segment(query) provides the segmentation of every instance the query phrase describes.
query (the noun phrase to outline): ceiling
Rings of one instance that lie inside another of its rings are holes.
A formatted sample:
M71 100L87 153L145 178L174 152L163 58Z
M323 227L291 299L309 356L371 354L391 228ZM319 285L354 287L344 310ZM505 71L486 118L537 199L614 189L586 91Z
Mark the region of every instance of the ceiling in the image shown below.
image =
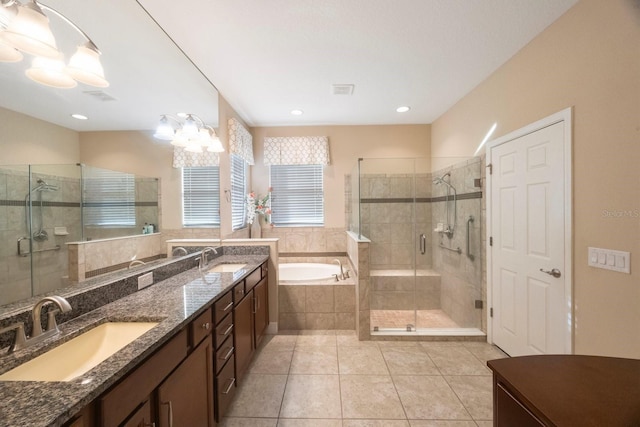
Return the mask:
M573 5L577 0L206 0L138 0L217 88L234 109L252 126L336 124L342 125L431 123L469 92ZM353 95L332 95L332 84L355 84ZM412 109L403 115L394 111L400 105L408 105ZM303 116L291 116L292 109L304 110Z

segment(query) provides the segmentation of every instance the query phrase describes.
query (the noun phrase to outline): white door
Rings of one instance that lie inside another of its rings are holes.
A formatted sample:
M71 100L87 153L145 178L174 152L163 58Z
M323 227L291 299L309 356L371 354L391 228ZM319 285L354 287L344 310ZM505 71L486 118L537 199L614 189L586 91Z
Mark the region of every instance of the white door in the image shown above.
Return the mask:
M488 161L491 165L490 184L490 210L489 214L491 245L490 285L493 312L492 323L492 341L511 356L571 353L570 266L570 202L570 180L565 169L570 169L567 131L568 122L557 121L533 131L523 130L520 136L498 140L488 148Z

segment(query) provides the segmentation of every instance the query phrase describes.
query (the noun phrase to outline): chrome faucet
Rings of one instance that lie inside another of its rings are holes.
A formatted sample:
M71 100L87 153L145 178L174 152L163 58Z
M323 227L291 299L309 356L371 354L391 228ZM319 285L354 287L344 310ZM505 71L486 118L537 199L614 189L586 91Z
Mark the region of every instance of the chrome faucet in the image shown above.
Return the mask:
M337 263L339 266L340 270L340 274L338 276L337 274L337 279L341 280L345 280L345 276L342 263L341 262L339 259L336 259L332 260L332 263Z
M178 247L173 248L172 252L172 256L184 256L188 255L188 254L187 250L183 247L180 246Z
M207 264L207 258L206 253L208 252L212 252L216 255L218 253L216 249L212 247L205 247L202 251L200 260L199 267L201 270L205 268Z
M16 329L14 341L9 349L9 353L25 348L42 341L47 338L55 335L60 332L56 322L55 315L60 312L67 312L72 309L70 304L65 298L58 296L49 296L43 298L36 303L32 309L32 322L33 324L31 337L26 336L23 322L17 322L4 328L0 329L0 334ZM41 322L41 310L43 305L49 303L54 303L59 307L48 311L47 329L43 332Z

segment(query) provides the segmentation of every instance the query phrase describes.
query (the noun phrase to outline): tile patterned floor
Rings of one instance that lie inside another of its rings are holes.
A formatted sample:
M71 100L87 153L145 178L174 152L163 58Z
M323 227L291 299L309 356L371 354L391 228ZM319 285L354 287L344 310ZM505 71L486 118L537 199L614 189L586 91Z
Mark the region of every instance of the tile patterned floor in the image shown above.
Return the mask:
M485 361L506 356L498 349L485 343L471 342L428 342L358 341L353 331L301 331L296 335L267 336L256 355L221 427L488 427L492 425L492 378Z

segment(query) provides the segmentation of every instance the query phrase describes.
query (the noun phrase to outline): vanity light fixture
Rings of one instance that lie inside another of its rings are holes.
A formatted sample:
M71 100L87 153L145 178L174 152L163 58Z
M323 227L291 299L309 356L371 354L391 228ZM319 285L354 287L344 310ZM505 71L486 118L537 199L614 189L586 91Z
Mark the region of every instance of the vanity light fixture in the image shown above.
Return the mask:
M304 114L303 110L297 109L293 109L295 110L291 110L290 114L297 116L300 116Z
M27 76L38 83L59 88L68 88L75 87L78 82L97 87L107 87L110 83L105 79L103 67L100 61L100 51L90 38L75 24L61 13L50 7L33 0L23 4L16 0L0 0L0 62L19 62L22 58L22 52L35 56L31 67L26 72ZM49 19L43 9L57 16L82 35L86 42L78 47L76 52L71 58L68 65L64 66L63 55L58 51L55 38L49 26Z
M187 114L183 123L177 118L170 115L162 115L154 136L156 139L171 141L171 145L182 147L187 151L192 152L202 152L205 150L209 152L225 152L224 148L214 129L210 126L205 124L203 120L196 115L192 114ZM170 121L176 122L174 127Z
M408 106L401 106L396 109L396 111L399 113L404 113L410 111L411 108Z

